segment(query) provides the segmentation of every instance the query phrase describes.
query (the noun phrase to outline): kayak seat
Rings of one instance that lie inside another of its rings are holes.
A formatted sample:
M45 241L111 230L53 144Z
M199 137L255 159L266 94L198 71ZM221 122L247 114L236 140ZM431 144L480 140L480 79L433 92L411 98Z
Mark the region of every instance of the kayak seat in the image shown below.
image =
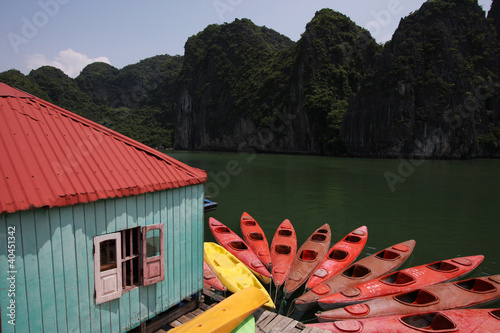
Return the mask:
M500 320L500 309L497 309L490 312L490 313L495 319Z
M216 231L214 232L221 233L225 233L229 234L230 232L229 228L225 227L217 227L213 229Z
M248 248L245 243L244 243L240 241L233 241L228 243L230 247L234 249L239 251L243 250L247 250Z
M348 235L345 239L344 237L344 242L353 243L359 243L362 239L361 237L352 235Z
M399 285L397 286L407 285L415 282L415 278L403 272L399 271L400 272L395 272L380 279L381 281L382 282L391 285Z
M274 252L281 255L290 255L291 253L291 247L287 245L276 245L274 248Z
M349 253L343 250L332 250L328 257L333 260L340 261L342 261L346 259L349 255Z
M252 232L248 234L248 237L252 240L259 241L263 241L264 239L263 235L260 233L256 232Z
M327 236L324 234L318 233L316 233L312 235L311 238L312 241L322 242L326 240Z
M317 251L309 250L306 249L301 252L300 257L299 255L300 260L307 261L311 261L309 262L316 260L318 253Z
M286 237L291 237L293 233L291 230L284 230L282 229L278 231L279 236Z
M376 254L376 257L386 260L394 260L400 258L400 254L393 251L388 250L384 250Z
M463 281L457 282L456 285L461 288L467 290L478 293L486 293L496 291L496 290L495 286L488 282L481 279L473 278L475 279L471 279Z
M427 267L434 270L440 271L449 272L453 271L458 270L458 267L450 263L443 261L438 261L440 262L433 263L426 266Z
M455 323L441 313L426 313L428 314L410 315L401 317L400 320L403 324L411 328L416 329L420 331L427 332L453 332L457 330L457 327Z
M353 278L363 278L371 274L371 270L368 268L364 266L355 264L351 266L342 273L343 276Z
M426 306L437 303L440 300L436 296L424 290L417 290L395 296L394 295L394 299L404 304L414 306Z
M253 220L246 220L244 219L242 223L244 224L242 225L249 226L255 226L256 224L257 223Z

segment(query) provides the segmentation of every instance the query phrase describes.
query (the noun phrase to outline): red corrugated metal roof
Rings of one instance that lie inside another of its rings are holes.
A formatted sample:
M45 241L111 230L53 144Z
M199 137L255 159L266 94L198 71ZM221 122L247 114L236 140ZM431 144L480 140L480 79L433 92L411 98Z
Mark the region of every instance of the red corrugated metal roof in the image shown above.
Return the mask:
M102 199L128 196L197 184L206 183L206 172L189 166L171 157L87 119L2 83L0 83L0 183L0 214L9 213L43 207L58 207L90 202Z

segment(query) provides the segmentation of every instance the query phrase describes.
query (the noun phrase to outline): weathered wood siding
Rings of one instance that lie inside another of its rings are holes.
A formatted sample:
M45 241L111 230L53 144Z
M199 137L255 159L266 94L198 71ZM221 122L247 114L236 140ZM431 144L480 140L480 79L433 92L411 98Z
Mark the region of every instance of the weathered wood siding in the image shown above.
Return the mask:
M104 200L86 204L60 208L34 210L0 216L0 304L2 332L123 332L137 326L142 322L177 304L203 287L203 204L204 184L130 197ZM141 286L123 294L121 298L96 306L94 300L94 274L93 237L139 226L144 226L164 222L165 262L165 280L150 286ZM7 230L11 226L15 227L16 249L15 257L16 274L15 295L16 313L15 327L8 323L9 288L8 273Z

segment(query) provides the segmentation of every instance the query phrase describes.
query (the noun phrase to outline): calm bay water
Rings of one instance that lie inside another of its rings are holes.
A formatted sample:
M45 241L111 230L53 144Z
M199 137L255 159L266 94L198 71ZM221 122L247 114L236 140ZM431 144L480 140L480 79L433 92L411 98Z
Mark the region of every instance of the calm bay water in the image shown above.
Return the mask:
M414 166L407 161L375 159L361 159L284 155L257 155L230 153L172 151L167 154L192 166L206 170L209 176L205 194L220 204L216 210L205 215L206 221L211 215L241 235L239 224L241 213L246 211L258 221L270 242L279 224L287 217L297 231L299 247L316 228L327 222L332 227L332 245L355 228L364 225L368 226L369 239L361 257L372 254L390 245L414 238L417 242L415 250L403 268L461 256L483 254L485 259L481 266L469 276L478 276L500 274L500 160L440 161L423 161ZM205 241L215 241L206 223Z

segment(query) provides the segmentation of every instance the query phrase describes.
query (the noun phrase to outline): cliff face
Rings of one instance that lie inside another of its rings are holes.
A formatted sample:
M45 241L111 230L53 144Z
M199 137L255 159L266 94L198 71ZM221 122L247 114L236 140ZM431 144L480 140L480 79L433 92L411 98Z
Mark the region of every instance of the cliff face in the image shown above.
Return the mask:
M403 20L391 40L377 60L373 73L363 83L360 91L350 105L342 124L342 139L349 153L355 156L369 156L394 157L399 155L430 158L464 158L482 156L499 156L498 144L500 137L500 114L498 94L500 88L498 82L498 44L493 26L486 20L485 14L474 0L436 0L425 2L421 9Z
M347 108L348 99L358 91L361 79L380 48L366 31L357 26L344 15L326 9L316 13L299 42L295 43L269 29L257 27L247 19L220 26L211 26L196 36L190 38L186 44L184 66L180 75L175 124L176 132L175 143L178 148L188 149L239 150L251 149L272 152L303 152L321 154L342 153L339 130L341 120Z

